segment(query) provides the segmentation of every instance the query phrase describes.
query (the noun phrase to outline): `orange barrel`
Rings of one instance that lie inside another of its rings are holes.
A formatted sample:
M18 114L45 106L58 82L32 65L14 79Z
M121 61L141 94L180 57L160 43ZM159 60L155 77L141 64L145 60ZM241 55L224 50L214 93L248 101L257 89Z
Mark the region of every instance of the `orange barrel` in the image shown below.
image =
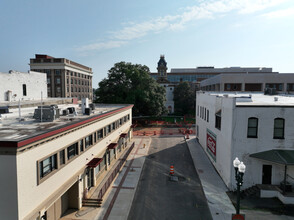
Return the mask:
M170 175L174 175L174 166L172 164L170 167Z

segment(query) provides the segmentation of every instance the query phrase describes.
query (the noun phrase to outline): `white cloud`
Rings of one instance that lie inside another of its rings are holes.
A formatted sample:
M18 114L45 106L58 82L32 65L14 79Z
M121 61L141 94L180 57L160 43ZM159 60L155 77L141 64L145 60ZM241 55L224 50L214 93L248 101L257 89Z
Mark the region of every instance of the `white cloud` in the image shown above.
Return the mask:
M123 46L129 41L143 37L149 34L158 33L164 31L173 31L185 28L189 23L204 19L211 19L223 16L230 12L235 12L239 14L247 14L254 13L282 4L282 3L291 0L204 0L206 1L199 0L197 5L184 8L181 13L174 15L168 15L139 23L132 22L127 24L123 23L124 27L120 30L111 32L108 41L83 46L78 49L82 51L91 50L98 50L114 48ZM278 16L280 13L275 14L269 14L266 16ZM288 11L288 13L293 13L293 11Z
M287 8L289 9L280 10L267 13L266 13L261 16L268 18L277 18L286 17L293 16L294 14L294 8Z
M83 52L86 51L101 50L104 49L108 49L120 47L123 45L124 45L128 42L124 41L108 41L106 42L102 42L86 45L85 45L81 47L77 48L77 51Z

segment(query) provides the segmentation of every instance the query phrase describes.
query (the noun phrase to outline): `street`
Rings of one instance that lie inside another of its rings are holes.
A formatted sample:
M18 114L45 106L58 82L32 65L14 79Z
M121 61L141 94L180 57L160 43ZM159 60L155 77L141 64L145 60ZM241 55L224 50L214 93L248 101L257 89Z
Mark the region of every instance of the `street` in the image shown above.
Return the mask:
M160 137L152 138L152 140L148 155L146 159L128 218L130 220L141 219L161 219L203 219L207 220L212 219L208 206L198 175L195 170L189 151L183 137L166 136L168 137ZM170 165L174 165L175 176L178 177L178 181L171 181L169 174Z

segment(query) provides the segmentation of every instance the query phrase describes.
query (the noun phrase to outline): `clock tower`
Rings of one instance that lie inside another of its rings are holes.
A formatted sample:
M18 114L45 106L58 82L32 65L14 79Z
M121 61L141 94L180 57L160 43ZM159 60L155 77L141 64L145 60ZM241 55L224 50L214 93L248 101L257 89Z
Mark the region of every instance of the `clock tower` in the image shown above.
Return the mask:
M160 55L160 60L158 62L158 66L157 68L158 72L157 76L158 74L157 80L159 83L168 82L167 77L167 61L166 63L164 55Z

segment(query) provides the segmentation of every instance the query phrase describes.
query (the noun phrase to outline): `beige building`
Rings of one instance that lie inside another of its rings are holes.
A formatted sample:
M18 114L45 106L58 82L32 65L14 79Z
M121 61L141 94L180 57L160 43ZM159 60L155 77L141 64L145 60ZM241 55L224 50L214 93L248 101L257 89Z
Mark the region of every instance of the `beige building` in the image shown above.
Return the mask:
M279 94L280 93L294 93L294 74L288 73L289 74L275 73L245 73L241 74L220 74L211 78L201 81L200 86L202 91L215 91L222 92L226 91L249 92L262 92L269 89L275 93Z
M132 136L132 105L96 105L94 110L90 110L90 115L83 115L80 106L72 104L65 104L57 106L42 106L44 116L46 109L54 108L55 120L50 122L39 122L33 118L35 107L22 109L22 121L18 117L18 109L10 109L11 113L4 115L0 123L0 173L1 177L0 200L0 219L10 220L41 219L59 219L66 210L70 208L80 209L88 193L101 182L107 173L114 165L118 159L128 149L127 145ZM59 109L62 115L55 114Z
M36 54L34 58L30 59L30 69L33 71L47 73L47 85L48 97L74 97L80 100L83 98L88 98L92 100L93 93L92 86L92 81L93 73L91 68L80 64L70 60L63 58L56 58L46 55Z
M263 68L255 67L234 67L216 68L212 66L202 66L195 68L172 68L170 72L167 72L167 63L164 55L161 55L157 67L157 72L150 73L150 76L154 78L158 83L166 89L166 100L165 105L169 113L174 113L174 94L173 96L174 88L181 82L189 82L191 87L198 91L200 87L200 82L204 81L211 79L220 74L223 75L228 75L233 76L231 75L246 74L258 74L256 73L265 74L275 74L272 72L272 68L268 68L262 67Z

